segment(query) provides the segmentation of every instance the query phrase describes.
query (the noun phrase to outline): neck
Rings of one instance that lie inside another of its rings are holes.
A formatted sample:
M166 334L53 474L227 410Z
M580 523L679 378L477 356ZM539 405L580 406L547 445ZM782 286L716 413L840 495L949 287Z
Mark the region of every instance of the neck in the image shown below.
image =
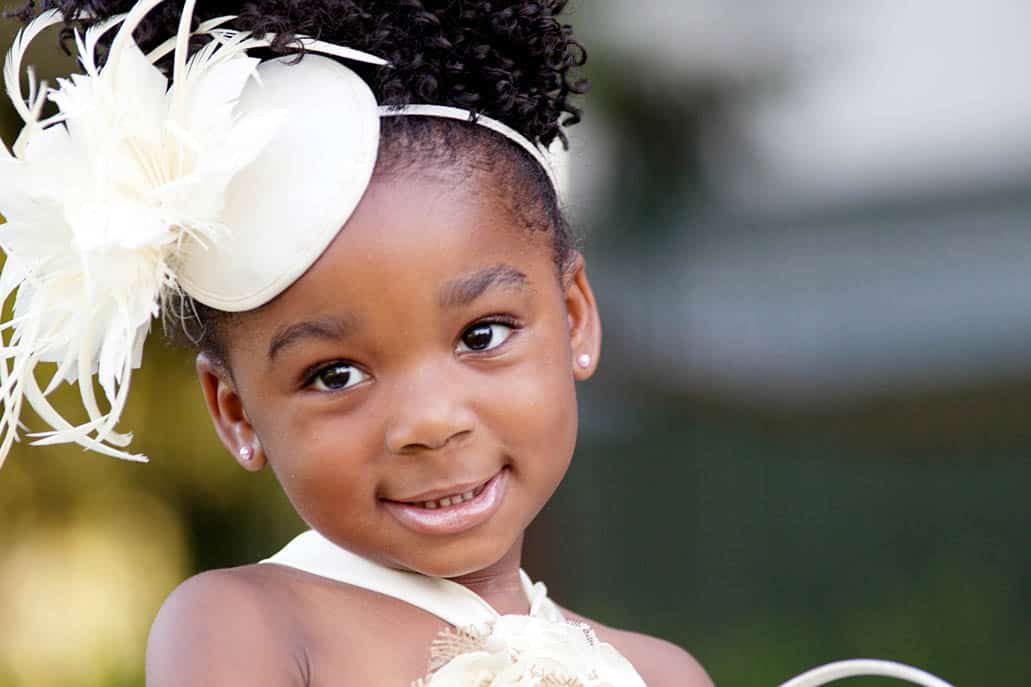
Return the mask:
M521 534L508 552L497 562L483 569L453 578L452 580L470 589L486 601L500 614L526 614L528 610L528 601L523 589L519 574L523 538Z

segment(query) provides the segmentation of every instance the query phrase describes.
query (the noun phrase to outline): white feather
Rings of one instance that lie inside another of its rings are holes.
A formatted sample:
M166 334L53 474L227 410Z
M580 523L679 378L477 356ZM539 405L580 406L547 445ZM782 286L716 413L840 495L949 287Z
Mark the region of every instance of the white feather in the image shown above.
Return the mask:
M186 68L193 11L196 0L185 0L180 18L173 57L173 82L180 85L185 77ZM184 105L185 89L181 87L175 90L171 111L172 120L178 119Z
M132 34L139 24L151 10L164 0L141 0L135 4L125 17L122 24L111 45L108 53L107 64L117 63L121 56L121 52L129 45L135 45ZM131 85L126 85L126 89L131 89Z
M42 393L34 378L30 376L25 383L24 396L29 402L34 411L47 423L61 431L69 431L74 429L53 407ZM75 439L75 443L95 452L121 459L139 462L147 462L147 457L141 454L133 454L117 449L86 436ZM35 445L46 445L64 442L57 440L53 440L48 437L31 442Z
M99 70L96 65L96 46L100 39L110 30L125 20L128 15L123 13L109 17L90 26L86 31L83 43L79 48L79 60L88 75L94 77L98 75Z
M317 53L339 57L345 59L377 65L384 65L388 64L387 60L378 57L365 52L345 47L308 37L301 37L300 41L306 50Z
M333 44L306 36L298 36L297 39L306 51L339 57L344 59L378 65L388 64L387 60L366 52ZM255 42L254 47L268 47L272 45L275 35L270 33L263 36L252 38ZM218 30L211 33L226 40L241 32L229 30Z
M29 44L44 30L63 21L63 16L59 10L53 9L42 13L16 34L5 60L4 69L4 78L6 90L14 108L27 126L36 123L32 116L31 111L33 104L26 104L25 99L22 94L20 74L22 61Z
M161 59L171 53L174 49L177 41L177 37L172 37L157 47L147 54L147 59L152 63L156 63ZM213 30L236 18L236 15L226 15L200 23L193 35L203 35L208 34Z

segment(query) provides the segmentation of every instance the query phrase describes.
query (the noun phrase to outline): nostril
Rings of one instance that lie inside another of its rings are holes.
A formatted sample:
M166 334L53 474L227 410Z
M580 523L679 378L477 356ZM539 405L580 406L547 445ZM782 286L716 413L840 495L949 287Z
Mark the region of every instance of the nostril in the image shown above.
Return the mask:
M466 429L451 434L440 441L409 442L401 447L401 451L410 452L428 450L438 450L450 446L458 445L472 435L472 430Z
M441 449L449 445L463 442L474 432L477 425L476 415L466 404L438 392L434 394L408 394L396 408L385 430L384 440L388 451L395 453L406 453Z
M446 446L459 446L472 436L472 430L465 430L456 433L449 438L445 445Z

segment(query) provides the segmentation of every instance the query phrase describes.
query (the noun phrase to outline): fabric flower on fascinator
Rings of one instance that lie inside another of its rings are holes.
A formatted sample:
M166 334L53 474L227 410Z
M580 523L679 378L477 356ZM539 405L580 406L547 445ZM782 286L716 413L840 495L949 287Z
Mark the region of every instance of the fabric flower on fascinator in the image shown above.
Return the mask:
M53 431L40 434L36 444L75 442L99 452L126 459L144 459L121 450L130 440L113 429L124 405L131 371L139 364L143 341L163 300L175 286L174 271L177 248L187 237L202 243L216 242L222 229L218 217L225 188L237 172L256 157L282 122L282 113L272 108L242 117L234 116L233 105L259 61L246 56L248 41L238 36L224 42L211 42L186 62L185 38L175 49L174 88L133 42L130 31L156 1L136 6L129 14L95 26L74 38L83 72L61 80L54 90L36 82L30 69L27 100L20 91L20 63L29 42L44 29L63 20L57 10L44 13L22 31L9 54L3 71L8 91L26 125L10 153L0 157L0 209L8 222L0 228L0 242L7 257L0 280L0 296L5 301L17 288L10 339L2 355L14 365L2 365L2 397L6 411L0 423L0 461L17 437L19 407L25 398ZM46 398L64 380L77 381L88 421L76 427L63 419ZM119 23L124 24L113 40L104 69L98 68L94 55L98 39ZM51 382L42 390L32 374L38 361L59 364ZM100 412L90 378L95 373L108 402L109 412ZM41 122L40 116L46 98L58 106L59 113Z
M445 630L432 645L429 675L416 683L412 687L646 687L633 666L610 645L599 641L592 630L583 623L560 622L529 615L503 615L484 629L470 628Z
M0 278L0 305L14 296L13 318L2 325L6 340L0 350L0 466L19 434L21 407L26 400L51 430L34 435L36 444L74 443L115 458L147 460L125 450L131 437L115 431L152 319L162 312L170 295L182 290L205 304L230 310L256 308L288 286L318 254L351 213L371 176L378 139L377 103L366 85L347 67L319 56L292 62L249 58L246 50L269 46L271 39L219 28L234 17L211 19L191 31L193 0L186 0L177 35L145 56L131 36L137 25L161 0L142 0L129 11L74 34L82 72L49 87L28 70L28 93L21 91L21 64L28 44L44 30L64 20L57 10L46 11L18 33L3 69L7 92L25 125L10 153L0 145L0 245L7 257ZM76 383L88 420L75 426L54 409L47 396L64 381ZM305 49L381 65L383 59L300 36ZM34 376L35 366L42 362L57 363L52 379L42 387ZM103 67L95 60L98 41L117 27ZM203 35L209 42L188 57L190 37ZM172 53L171 80L154 63ZM285 188L281 179L310 174L310 181ZM92 384L96 374L108 410L102 411ZM58 107L57 113L44 119L41 111L48 100Z

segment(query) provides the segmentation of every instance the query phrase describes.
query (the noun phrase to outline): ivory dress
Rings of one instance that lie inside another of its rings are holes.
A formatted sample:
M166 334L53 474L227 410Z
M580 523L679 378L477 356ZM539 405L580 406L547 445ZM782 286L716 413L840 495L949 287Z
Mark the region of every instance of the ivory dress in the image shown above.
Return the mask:
M534 582L520 569L520 579L530 607L528 615L499 615L484 599L466 587L453 581L389 568L343 549L311 529L295 538L278 553L260 562L279 564L399 599L437 616L450 625L427 650L428 676L412 684L418 687L646 687L644 681L625 657L609 644L599 641L588 625L566 620L557 606L548 597L544 584Z

